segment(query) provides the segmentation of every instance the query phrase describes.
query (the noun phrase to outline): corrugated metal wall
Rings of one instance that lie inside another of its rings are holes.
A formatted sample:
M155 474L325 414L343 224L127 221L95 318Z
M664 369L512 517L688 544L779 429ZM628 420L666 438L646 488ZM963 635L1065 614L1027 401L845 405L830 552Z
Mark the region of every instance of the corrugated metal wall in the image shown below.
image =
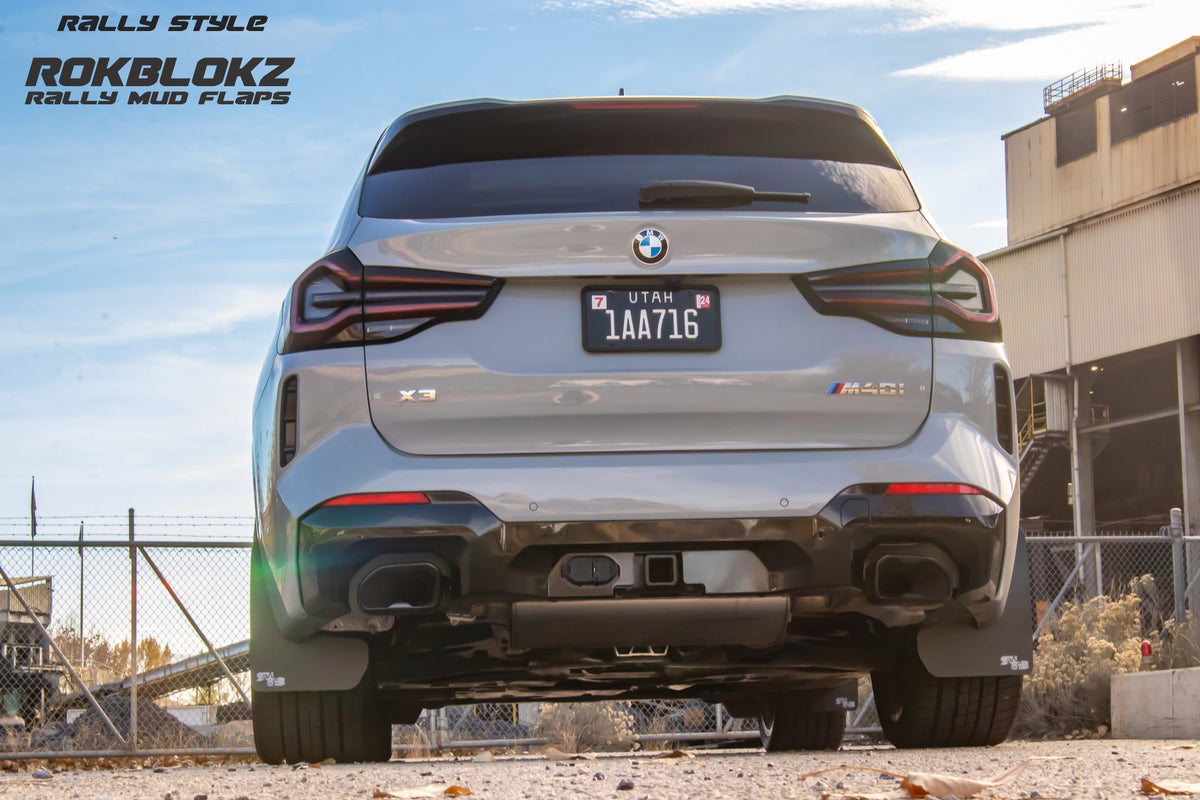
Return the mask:
M1167 342L1200 333L1200 186L1071 231L1066 240L1070 281L1070 307L1073 359L1078 363Z
M1022 377L1035 372L1049 371L1065 366L1066 359L1064 318L1066 309L1060 241L1056 237L1034 245L984 258L985 263L994 275L1006 346L1015 376Z
M1066 234L1072 355L1076 364L1200 334L1200 186L1194 186L1146 204L1076 227ZM1063 318L1067 299L1063 280L1062 247L1057 237L1030 246L998 252L983 259L995 276L1007 347L1016 377L1066 366Z

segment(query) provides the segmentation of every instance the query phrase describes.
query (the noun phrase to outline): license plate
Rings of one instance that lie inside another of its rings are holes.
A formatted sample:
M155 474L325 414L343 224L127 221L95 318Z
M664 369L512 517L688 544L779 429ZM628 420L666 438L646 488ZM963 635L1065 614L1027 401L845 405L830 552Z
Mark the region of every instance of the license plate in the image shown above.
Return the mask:
M670 288L648 288L644 286L588 286L582 291L583 314L583 343L585 350L592 352L656 351L715 351L721 347L719 295L715 286L693 286Z

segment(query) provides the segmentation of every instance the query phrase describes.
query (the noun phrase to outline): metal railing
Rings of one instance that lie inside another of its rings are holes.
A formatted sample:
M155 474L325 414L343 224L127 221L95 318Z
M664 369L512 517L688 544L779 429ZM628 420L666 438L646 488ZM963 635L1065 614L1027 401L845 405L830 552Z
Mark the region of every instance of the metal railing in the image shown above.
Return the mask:
M1046 112L1072 95L1105 81L1115 81L1118 86L1122 82L1124 73L1121 62L1113 62L1079 70L1043 88L1043 105Z

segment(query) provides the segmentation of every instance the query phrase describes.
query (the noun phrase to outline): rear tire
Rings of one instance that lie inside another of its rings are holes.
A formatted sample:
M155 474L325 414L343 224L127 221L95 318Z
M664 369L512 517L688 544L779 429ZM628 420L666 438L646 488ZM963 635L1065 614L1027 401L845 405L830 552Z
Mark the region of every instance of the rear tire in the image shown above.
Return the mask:
M919 662L903 668L872 673L872 682L882 730L887 739L898 748L957 747L989 746L1001 743L1008 737L1019 711L1022 680L1021 675L944 678L933 677Z
M268 764L318 762L331 758L340 763L357 762L387 762L391 756L391 726L370 691L360 687L350 691L270 692L254 691L252 711L255 746L260 758Z
M806 690L796 690L790 692L775 694L764 699L764 706L759 716L759 727L763 748L769 752L782 752L802 750L837 750L844 735L846 724L846 711L815 711L812 706L816 693Z

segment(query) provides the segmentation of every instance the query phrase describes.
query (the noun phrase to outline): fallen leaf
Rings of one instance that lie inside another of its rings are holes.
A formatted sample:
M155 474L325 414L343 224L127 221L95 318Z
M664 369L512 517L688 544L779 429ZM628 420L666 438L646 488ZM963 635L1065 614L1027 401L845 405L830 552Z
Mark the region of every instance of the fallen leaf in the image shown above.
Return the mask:
M436 784L432 783L422 787L402 789L391 789L383 791L376 791L372 793L372 798L397 798L401 800L419 800L449 796L467 796L473 793L463 786L447 784Z
M1027 759L1001 774L986 780L978 780L956 776L943 775L932 773L912 773L902 779L900 786L913 798L924 798L928 796L943 797L952 795L958 798L966 798L986 789L995 788L1016 778L1023 772L1032 759ZM830 772L842 770L871 772L891 776L894 772L875 768L844 765L801 775L800 780ZM852 800L860 797L869 800L890 795L846 795L844 800ZM843 795L835 795L841 800Z
M1141 792L1148 795L1189 795L1200 794L1200 783L1173 780L1153 781L1142 777L1141 782Z
M954 796L960 798L965 798L985 789L995 788L1018 777L1031 761L1026 760L1003 773L987 780L978 780L967 778L929 773L912 773L903 779L901 787L909 792L910 797L921 798L931 795L938 797Z
M690 759L695 758L695 755L689 752L678 749L662 752L650 757L653 759L675 759L673 760Z

